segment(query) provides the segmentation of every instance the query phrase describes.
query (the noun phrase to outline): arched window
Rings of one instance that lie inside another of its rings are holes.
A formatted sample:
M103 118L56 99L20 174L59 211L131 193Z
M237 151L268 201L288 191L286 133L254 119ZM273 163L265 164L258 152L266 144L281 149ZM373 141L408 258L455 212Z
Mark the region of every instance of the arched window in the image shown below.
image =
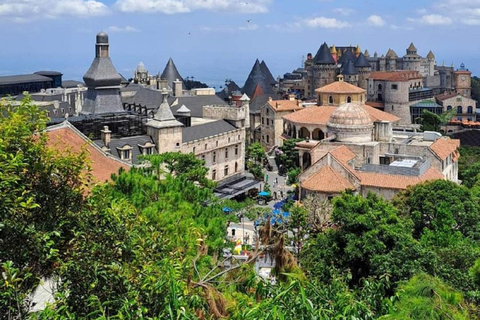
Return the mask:
M447 111L450 111L452 108L452 106L450 105L448 106L447 107Z
M351 103L352 100L350 96L347 96L346 102L349 103Z
M215 168L212 172L212 180L216 180L216 171Z
M382 84L378 84L378 90L382 90Z
M473 113L473 109L472 106L468 106L467 108L467 112L468 114L472 114Z
M457 106L457 114L462 114L462 106Z
M333 98L333 96L329 96L329 104L333 104L334 103Z

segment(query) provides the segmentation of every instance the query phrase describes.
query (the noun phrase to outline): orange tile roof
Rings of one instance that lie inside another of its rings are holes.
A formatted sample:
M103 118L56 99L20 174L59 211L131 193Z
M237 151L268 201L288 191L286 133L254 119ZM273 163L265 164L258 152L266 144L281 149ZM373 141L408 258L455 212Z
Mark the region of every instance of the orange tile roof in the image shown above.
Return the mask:
M445 160L448 156L456 151L460 145L460 140L458 139L451 139L447 137L442 137L438 139L431 145L430 144L430 148L441 160Z
M91 170L91 174L95 183L109 181L112 173L118 173L119 168L129 169L130 165L105 153L97 146L91 142L80 132L69 123L64 123L58 126L54 126L47 128L46 134L48 137L48 146L63 153L68 150L76 153L80 152L82 147L86 147L85 149L88 154L88 159L90 160Z
M364 104L377 108L384 108L384 104L383 102L373 101L366 101L366 103Z
M374 122L377 121L383 121L396 122L400 120L400 118L396 116L386 112L377 109L371 106L367 105L362 105L363 108L367 111Z
M330 154L338 160L343 164L348 166L348 161L353 160L351 159L355 158L355 153L354 153L347 147L343 145L340 146L330 151Z
M422 79L422 75L417 71L411 70L413 71L407 70L402 70L398 71L382 71L372 72L369 77L371 79L378 80L395 81L399 82L408 81L414 79Z
M273 101L268 101L268 104L276 111L291 111L300 110L304 108L299 104L297 100L271 100Z
M362 186L367 186L384 188L393 189L406 189L408 186L417 184L426 181L440 179L444 179L443 174L436 169L432 167L421 176L410 176L396 175L377 173L356 171L357 175L360 179Z
M302 188L304 188L313 191L317 191L329 193L338 193L348 189L354 190L356 188L350 182L329 166L324 166L317 172L309 178L302 183Z
M324 124L326 125L330 118L331 113L338 107L327 106L313 107L303 108L303 109L284 116L282 118L289 121L301 124ZM399 118L393 115L383 111L379 110L367 105L361 105L369 114L373 122L374 121L386 121L395 122L399 120Z
M315 92L320 93L365 93L365 90L361 88L344 81L336 81L332 83L316 89L315 88Z
M282 117L284 119L293 122L301 124L326 124L329 120L331 113L338 107L327 106L323 106L319 107L313 106L315 107L309 107L289 114Z

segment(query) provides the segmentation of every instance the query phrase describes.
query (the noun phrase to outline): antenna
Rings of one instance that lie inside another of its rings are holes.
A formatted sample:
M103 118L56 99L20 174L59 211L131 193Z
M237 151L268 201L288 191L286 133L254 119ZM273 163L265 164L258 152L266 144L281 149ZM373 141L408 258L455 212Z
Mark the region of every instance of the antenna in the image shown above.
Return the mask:
M304 54L303 56L302 54L301 63L300 67L303 68L304 66L305 58Z

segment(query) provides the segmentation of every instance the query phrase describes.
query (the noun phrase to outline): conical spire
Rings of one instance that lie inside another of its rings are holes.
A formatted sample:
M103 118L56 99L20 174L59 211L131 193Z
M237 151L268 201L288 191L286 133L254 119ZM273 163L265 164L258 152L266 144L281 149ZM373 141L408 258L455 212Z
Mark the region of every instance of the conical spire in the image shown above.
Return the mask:
M435 60L435 56L431 50L430 50L427 55L427 59L430 60Z
M411 52L415 52L416 54L417 50L417 49L414 45L412 41L411 43L407 49L407 53Z
M175 117L174 117L170 107L167 100L168 93L165 89L162 92L162 101L160 105L155 114L153 119L160 121L164 121L175 120Z
M329 49L329 48L325 41L320 47L316 54L314 58L314 63L319 64L335 64L335 61Z
M332 45L331 50L331 54L337 54L337 51L335 45Z
M355 55L351 49L347 49L343 54L338 60L338 63L343 64L347 63L349 61L355 61L357 57Z
M264 60L263 59L260 65L262 72L265 77L268 84L273 85L277 84L277 82L271 73Z
M352 60L348 60L344 65L344 67L342 67L342 72L340 72L344 75L355 75L359 73L357 71Z
M361 52L360 46L358 44L355 51L355 55L358 56Z
M172 59L173 58L170 58L166 65L166 66L161 75L161 79L163 80L167 80L169 86L173 89L174 87L173 82L177 80L178 80L182 81L182 85L183 89L186 89L184 83L183 83L183 79L179 73Z
M369 62L363 53L360 53L358 57L357 58L354 63L355 67L366 67L370 68L371 66Z
M395 52L395 51L390 48L389 48L386 54L386 57L393 58L397 58L398 56Z
M364 53L364 56L368 58L369 57L370 57L369 51L366 49Z
M262 70L259 60L257 59L249 75L241 92L246 94L250 97L252 97L254 92L257 85L259 85L265 94L273 93L273 89L271 87L267 82L267 80Z

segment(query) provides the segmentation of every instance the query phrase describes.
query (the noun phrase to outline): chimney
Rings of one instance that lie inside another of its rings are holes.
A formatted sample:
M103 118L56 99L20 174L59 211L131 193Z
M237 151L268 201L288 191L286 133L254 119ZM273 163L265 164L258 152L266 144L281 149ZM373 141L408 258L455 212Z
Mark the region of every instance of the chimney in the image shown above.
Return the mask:
M104 128L105 129L101 130L101 138L103 142L105 147L108 148L109 148L109 144L111 139L111 132L108 127L109 126L104 126Z
M268 101L273 101L272 97L269 96L268 99Z
M288 100L291 101L295 101L295 95L293 94L289 94L288 96Z
M183 92L182 83L183 82L177 79L173 82L174 89L173 87L174 96L177 97L182 96Z

